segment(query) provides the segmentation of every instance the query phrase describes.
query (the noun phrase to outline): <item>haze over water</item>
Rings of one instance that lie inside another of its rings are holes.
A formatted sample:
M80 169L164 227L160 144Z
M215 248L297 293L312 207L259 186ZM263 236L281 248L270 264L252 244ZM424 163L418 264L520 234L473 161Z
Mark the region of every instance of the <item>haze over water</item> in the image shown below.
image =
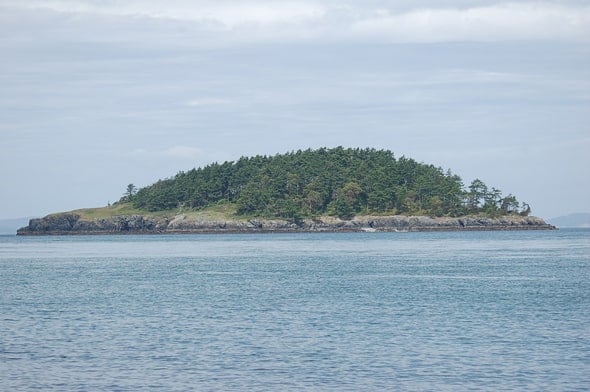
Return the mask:
M0 389L13 390L466 390L584 390L590 387L590 230L561 230L524 232L382 233L324 234L49 237L29 238L0 235Z

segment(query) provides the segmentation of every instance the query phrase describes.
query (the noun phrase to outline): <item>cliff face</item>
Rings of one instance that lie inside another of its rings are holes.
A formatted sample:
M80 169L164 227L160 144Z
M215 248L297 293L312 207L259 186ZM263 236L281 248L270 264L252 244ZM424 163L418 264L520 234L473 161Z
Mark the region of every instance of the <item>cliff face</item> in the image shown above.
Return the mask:
M54 235L113 234L148 234L171 233L239 233L272 232L363 232L430 231L520 230L547 230L556 228L537 217L505 216L498 218L486 218L471 216L456 218L445 217L433 218L422 216L358 216L349 221L331 217L301 220L295 223L284 220L255 219L251 220L200 220L181 215L170 218L160 218L138 215L125 215L91 220L81 219L78 214L64 213L30 220L29 225L18 230L16 235Z

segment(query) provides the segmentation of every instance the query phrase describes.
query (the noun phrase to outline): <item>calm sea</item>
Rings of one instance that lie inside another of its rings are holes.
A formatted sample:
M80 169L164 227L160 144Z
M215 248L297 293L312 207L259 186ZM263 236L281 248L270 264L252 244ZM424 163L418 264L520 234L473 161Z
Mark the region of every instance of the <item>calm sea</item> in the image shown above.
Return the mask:
M512 232L303 234L52 237L27 238L0 236L0 390L85 391L97 390L120 391L151 390L179 391L326 390L590 390L590 230L562 230L556 231Z

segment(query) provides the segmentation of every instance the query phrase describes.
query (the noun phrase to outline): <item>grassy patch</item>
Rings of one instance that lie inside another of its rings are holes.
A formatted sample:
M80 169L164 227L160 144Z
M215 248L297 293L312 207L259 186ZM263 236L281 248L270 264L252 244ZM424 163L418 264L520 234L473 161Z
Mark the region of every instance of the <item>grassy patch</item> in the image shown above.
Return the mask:
M107 218L118 215L124 215L145 214L145 212L134 208L130 203L119 203L107 207L91 208L87 208L75 210L68 212L71 213L78 214L83 219L94 219Z
M89 208L80 209L69 211L68 213L80 215L81 219L89 220L109 218L114 216L127 215L139 215L155 217L173 217L181 214L191 218L203 220L216 220L235 219L236 208L234 204L226 203L221 203L213 205L203 209L196 210L179 208L179 209L168 210L151 212L135 208L131 203L118 203L107 207ZM63 213L50 214L53 215L59 215Z
M237 207L233 204L229 203L217 203L202 209L196 210L176 210L173 215L183 214L190 218L201 220L222 220L235 219Z

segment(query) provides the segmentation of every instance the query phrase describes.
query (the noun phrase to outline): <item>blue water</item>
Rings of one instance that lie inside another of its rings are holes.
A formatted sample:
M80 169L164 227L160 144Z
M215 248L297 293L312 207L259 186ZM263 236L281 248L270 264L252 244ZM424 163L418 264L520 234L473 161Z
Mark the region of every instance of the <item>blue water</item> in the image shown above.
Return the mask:
M563 230L536 232L399 233L47 237L38 238L0 237L0 390L81 390L179 390L335 390L590 390L590 230Z

